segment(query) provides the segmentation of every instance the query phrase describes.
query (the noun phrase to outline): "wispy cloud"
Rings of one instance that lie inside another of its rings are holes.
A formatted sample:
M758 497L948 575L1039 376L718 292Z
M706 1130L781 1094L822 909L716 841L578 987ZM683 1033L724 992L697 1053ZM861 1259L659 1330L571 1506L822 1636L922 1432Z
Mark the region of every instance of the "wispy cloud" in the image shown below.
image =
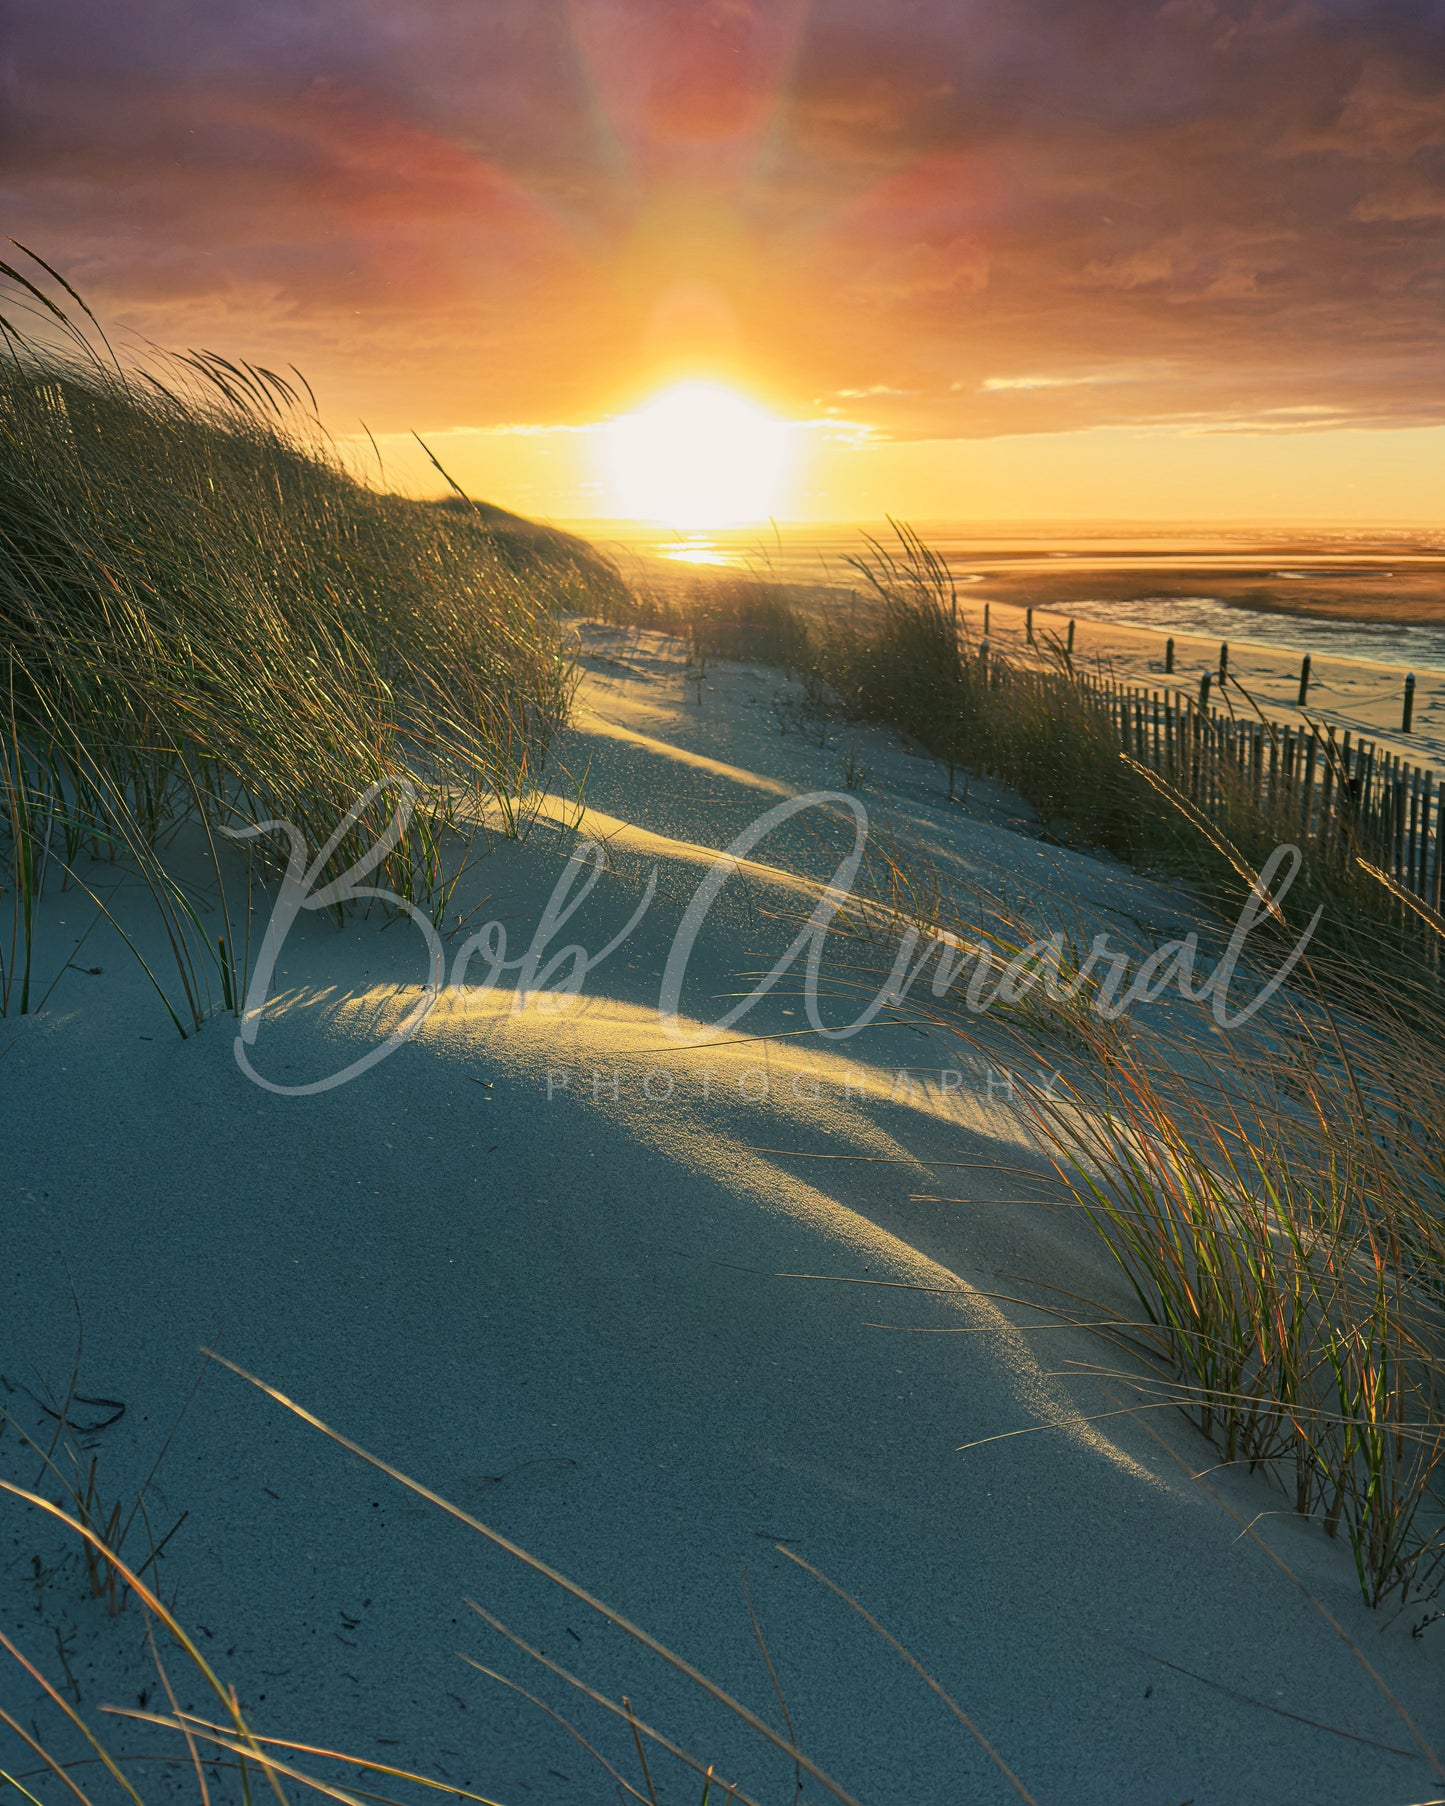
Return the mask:
M1041 374L986 377L977 388L984 394L1013 391L1030 391L1080 387L1091 388L1106 384L1126 382L1136 379L1125 373L1104 373L1049 375Z

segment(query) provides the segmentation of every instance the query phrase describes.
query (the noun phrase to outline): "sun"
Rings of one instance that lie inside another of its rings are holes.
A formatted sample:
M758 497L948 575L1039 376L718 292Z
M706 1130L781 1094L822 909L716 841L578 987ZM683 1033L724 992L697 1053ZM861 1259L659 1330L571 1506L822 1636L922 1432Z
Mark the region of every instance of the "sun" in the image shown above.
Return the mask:
M602 430L603 473L615 517L659 523L683 530L708 530L763 521L782 512L794 454L794 429L748 397L720 383L698 380L681 382L654 397L637 411L611 419Z

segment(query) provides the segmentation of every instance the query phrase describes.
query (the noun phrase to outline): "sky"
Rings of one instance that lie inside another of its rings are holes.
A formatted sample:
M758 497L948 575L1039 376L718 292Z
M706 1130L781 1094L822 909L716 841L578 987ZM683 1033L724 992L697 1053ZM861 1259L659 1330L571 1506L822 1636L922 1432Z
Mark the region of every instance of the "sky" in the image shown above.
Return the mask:
M0 0L0 228L60 268L128 345L199 346L305 372L342 442L380 446L384 478L423 487L432 474L407 434L417 430L468 489L535 514L571 519L616 511L616 421L679 381L724 384L788 425L788 470L772 500L789 518L1241 517L1438 521L1445 456L1445 4L1436 0L319 0Z

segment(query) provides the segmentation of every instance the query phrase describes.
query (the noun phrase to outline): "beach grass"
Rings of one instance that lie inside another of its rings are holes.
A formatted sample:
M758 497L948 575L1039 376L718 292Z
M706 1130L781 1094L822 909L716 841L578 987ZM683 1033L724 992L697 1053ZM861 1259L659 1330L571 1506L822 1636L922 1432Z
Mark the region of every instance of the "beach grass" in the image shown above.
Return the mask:
M478 1806L498 1806L491 1796L382 1760L319 1744L265 1735L163 1597L157 1580L127 1562L116 1541L88 1519L68 1487L67 1504L0 1476L0 1499L61 1527L85 1552L88 1570L107 1575L101 1591L121 1610L132 1600L144 1618L146 1642L169 1710L101 1706L103 1719L168 1733L177 1753L151 1749L131 1758L114 1754L99 1730L13 1639L0 1630L0 1653L25 1674L54 1713L55 1733L49 1737L33 1719L29 1729L1 1706L0 1722L15 1735L36 1766L21 1779L0 1768L0 1781L34 1806L44 1806L27 1782L58 1784L80 1806L93 1806L115 1786L132 1806L145 1806L147 1788L138 1767L155 1760L194 1775L198 1806L212 1806L218 1780L231 1780L241 1806L251 1806L264 1786L285 1806L284 1783L351 1806L390 1797L372 1791L373 1783L402 1784L408 1799L437 1793ZM785 1759L787 1778L779 1798L798 1799L807 1786L844 1806L860 1806L854 1794L802 1750L744 1577L743 1600L779 1706L781 1731L639 1625L515 1542L327 1424L288 1396L216 1354L210 1356L299 1420L439 1512L444 1513L610 1625L750 1731L764 1759ZM473 1599L465 1603L481 1622L582 1701L626 1727L623 1750L614 1761L562 1711L505 1674L464 1654L459 1659L490 1682L519 1695L571 1738L596 1763L620 1798L661 1806L654 1764L668 1762L668 1799L680 1797L674 1784L690 1777L688 1797L702 1806L760 1806L759 1798L645 1719L625 1694L615 1700L553 1660ZM1010 1794L1033 1806L1034 1795L967 1712L909 1650L857 1598L781 1543L775 1550L837 1598L912 1671L986 1756ZM182 1707L168 1657L214 1702L208 1713ZM74 1770L89 1765L104 1772L105 1791L82 1785ZM363 1777L367 1787L350 1780L347 1770Z
M1016 1042L1022 1072L1051 1044L1071 1076L1063 1088L1021 1085L1037 1139L1126 1279L1138 1314L1115 1321L1098 1301L1054 1299L1052 1308L1115 1339L1128 1361L1094 1369L1142 1413L1177 1405L1219 1449L1222 1462L1269 1473L1289 1508L1347 1542L1363 1596L1373 1606L1425 1598L1445 1574L1445 1086L1438 1055L1445 1033L1440 923L1341 836L1328 858L1304 857L1285 905L1262 910L1250 946L1259 971L1275 971L1314 923L1305 955L1270 1008L1267 1028L1221 1035L1204 1003L1175 1016L1169 1035L1146 1034L1098 1009L1099 975L1064 1000L1034 989L980 1027L961 1006L921 1007L919 1017L996 1057L999 1028ZM1208 813L1122 752L1116 723L1060 645L1027 660L1003 657L968 633L946 565L906 527L855 560L863 605L844 608L759 580L730 578L684 590L643 589L641 619L690 637L693 660L752 658L792 670L820 717L887 725L948 764L950 799L957 767L991 776L1027 797L1054 838L1109 851L1145 871L1180 880L1222 942L1275 849L1299 836L1298 808L1222 771ZM922 914L962 945L988 944L1004 965L1045 929L1007 914L977 918L903 872L904 914Z
M1004 652L975 634L946 565L911 528L895 523L893 541L865 540L853 565L853 595L754 577L639 578L622 604L610 598L600 617L664 630L688 638L696 668L716 659L754 660L793 672L804 687L806 705L818 718L885 725L946 764L951 777L962 770L994 779L1027 799L1052 837L1112 854L1140 868L1183 880L1222 915L1236 913L1273 848L1300 838L1300 799L1282 787L1271 794L1223 759L1211 771L1206 809L1128 756L1105 695L1059 637L1040 629L1026 658ZM1364 946L1395 989L1424 987L1421 1000L1438 997L1436 939L1414 901L1370 869L1384 856L1363 826L1341 829L1300 868L1293 891L1296 908L1325 907L1317 935L1357 966Z
M1083 1008L1071 1007L1057 1034L1059 1076L1045 1084L1018 1077L1019 1102L1064 1187L1122 1272L1136 1310L1118 1316L1104 1303L1041 1288L1035 1302L1112 1340L1127 1359L1078 1369L1104 1379L1141 1413L1177 1405L1219 1450L1220 1464L1268 1474L1287 1508L1348 1545L1362 1595L1372 1607L1433 1597L1445 1566L1445 1164L1445 1091L1438 1072L1438 1041L1402 1014L1389 1036L1306 970L1278 1000L1267 1029L1213 1034L1204 1007L1162 1033L1133 1026L1128 1034ZM1016 1041L1020 1076L1034 1070L1051 1037L1043 1004ZM947 1009L933 1019L972 1045L978 1030Z
M205 835L273 819L293 824L311 846L323 847L362 793L374 799L333 852L338 869L377 841L403 783L417 800L376 881L403 898L433 897L444 880L441 838L480 801L510 806L530 788L569 703L573 669L562 618L584 596L606 597L609 568L579 543L481 507L426 503L372 490L348 471L323 431L303 379L196 353L122 366L70 291L8 267L0 396L0 857L7 896L0 942L0 1009L21 1013L37 1005L32 959L39 902L48 884L72 883L84 857L121 857L139 866L164 916L176 972L162 989L179 1027L194 1025L214 1001L234 1008L239 980L234 924L216 938L199 930L163 850L185 823ZM20 337L15 304L40 314L49 332ZM284 860L285 845L265 836L252 843L255 859Z
M903 922L953 962L951 982L910 989L898 1015L1006 1075L1010 1102L1059 1183L1036 1207L1085 1222L1123 1280L1127 1304L1079 1279L1022 1267L1007 1296L1113 1345L1115 1358L1070 1359L1059 1376L1102 1386L1112 1401L1104 1416L1132 1415L1146 1430L1160 1410L1182 1413L1218 1452L1193 1477L1234 1470L1265 1476L1278 1503L1259 1514L1291 1513L1346 1546L1363 1601L1392 1617L1409 1608L1429 1624L1445 1577L1445 1101L1432 950L1403 946L1386 972L1367 956L1355 972L1334 952L1300 959L1257 1016L1234 1023L1270 981L1279 949L1306 925L1300 911L1285 909L1271 940L1245 954L1220 1022L1208 983L1230 927L1201 917L1198 960L1186 985L1167 980L1184 941L1126 951L1110 933L1107 958L1089 963L1087 930L1071 935L1000 896L953 899L895 848L887 899ZM1172 996L1119 1007L1150 958ZM869 997L890 968L891 940L877 961L858 964L858 993Z

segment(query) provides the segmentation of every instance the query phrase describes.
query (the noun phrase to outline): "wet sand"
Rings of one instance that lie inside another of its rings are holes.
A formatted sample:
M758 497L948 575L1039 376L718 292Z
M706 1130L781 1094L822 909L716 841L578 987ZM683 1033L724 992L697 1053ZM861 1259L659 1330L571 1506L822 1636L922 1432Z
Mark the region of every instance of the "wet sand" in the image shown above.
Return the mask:
M1034 611L1035 645L1028 646L1026 607L999 601L992 603L989 630L992 643L1016 656L1047 657L1066 642L1069 618L1075 619L1075 663L1135 686L1197 697L1203 673L1212 672L1211 703L1251 718L1257 711L1269 719L1293 725L1315 724L1373 742L1428 770L1445 764L1445 672L1416 672L1412 730L1403 733L1405 667L1312 653L1306 706L1298 706L1302 654L1239 640L1229 641L1229 683L1222 692L1218 683L1220 640L1071 616L1064 605L1037 606ZM984 593L969 592L961 609L976 637L984 631ZM1165 672L1168 638L1175 641L1174 673Z
M1077 559L1063 566L1057 561L1019 560L993 568L979 567L988 595L1023 607L1032 603L1066 611L1073 602L1128 601L1146 592L1151 599L1189 599L1205 594L1237 610L1361 624L1445 626L1445 559L1423 558L1407 564L1398 559L1361 561L1343 569L1337 560L1303 560L1287 565L1262 561L1178 560L1163 569L1144 558Z

